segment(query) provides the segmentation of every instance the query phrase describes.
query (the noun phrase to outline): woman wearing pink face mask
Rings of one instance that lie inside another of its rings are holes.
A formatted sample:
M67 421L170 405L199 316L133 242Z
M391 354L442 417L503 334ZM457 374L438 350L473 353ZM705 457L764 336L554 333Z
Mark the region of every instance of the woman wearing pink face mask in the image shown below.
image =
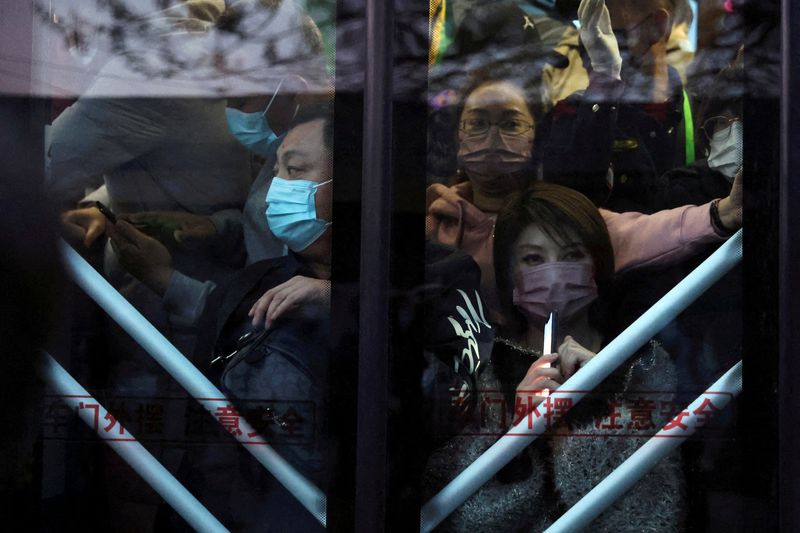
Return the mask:
M599 350L604 342L602 304L614 274L614 252L605 223L590 200L574 190L538 181L527 192L514 194L496 217L494 251L499 299L508 321L498 328L491 359L479 375L476 387L482 392L480 423L451 439L429 457L424 484L434 493L496 442L496 435L487 435L487 429L505 423L501 435L536 406L542 414L554 407L543 407L544 396L533 391L557 388ZM653 412L648 425L631 426L640 422L629 407L634 400L660 406L672 401L672 394L662 392L676 388L675 368L665 350L652 342L614 373L563 418L548 434L534 442L461 506L442 525L442 531L542 531L642 445L642 437L652 434L674 413ZM673 454L663 461L634 488L592 523L590 531L640 532L680 532L685 510L683 483L679 455ZM558 353L542 356L544 324L551 311L558 311ZM493 391L504 391L506 410L492 409Z
M530 391L557 388L605 345L602 300L610 292L614 268L614 251L606 225L592 201L576 191L553 184L537 182L526 192L514 196L496 219L494 256L500 300L510 318L499 333L506 345L493 353L492 367L506 390L516 386L516 405L523 405L530 409L545 398ZM677 385L674 366L668 354L655 342L651 342L618 369L567 416L557 430L563 436L549 441L559 501L567 507L571 506L595 484L635 451L642 442L638 435L651 434L668 421L669 414L653 412L645 427L634 420L634 409L624 408L636 401L652 402L657 406L671 401ZM624 531L631 527L639 531L678 531L681 520L682 478L678 456L674 455L643 479L631 492L592 525L598 530ZM541 356L544 325L552 310L558 313L557 354ZM651 499L647 494L660 494L664 500ZM630 509L638 509L633 517L627 513ZM609 418L612 411L616 412L614 421Z
M496 217L510 195L524 189L536 179L533 152L537 119L525 91L516 81L484 79L473 84L464 94L463 104L458 112L458 131L454 132L458 167L458 172L449 185L433 184L427 190L427 236L435 241L464 250L474 258L482 269L481 294L487 307L490 320L496 323L503 323L496 292L494 268L492 261L493 230ZM729 197L700 206L685 206L648 215L633 212L617 213L602 209L598 210L608 228L614 251L614 263L618 272L645 266L664 266L690 257L711 244L721 242L729 232L741 226L741 179L737 179Z

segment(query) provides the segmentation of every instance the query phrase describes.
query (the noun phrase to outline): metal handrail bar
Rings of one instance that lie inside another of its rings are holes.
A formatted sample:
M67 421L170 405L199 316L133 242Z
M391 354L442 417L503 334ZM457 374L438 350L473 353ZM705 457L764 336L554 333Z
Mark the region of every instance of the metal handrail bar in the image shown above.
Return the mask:
M144 349L196 400L223 426L227 428L227 419L230 415L231 402L178 350L83 258L65 242L61 241L60 246L65 265L75 282ZM322 525L326 524L326 497L324 493L295 469L262 438L243 417L238 417L238 432L231 433ZM225 423L220 419L223 414L226 418Z
M195 530L205 533L219 533L228 531L165 467L158 462L130 432L126 429L65 370L52 356L46 353L40 370L44 379L58 396L88 425L168 503ZM102 426L104 420L108 422L108 432Z
M740 361L726 373L676 417L584 496L544 532L547 533L563 533L581 530L626 492L630 489L660 461L677 448L707 422L709 414L724 408L732 399L740 394L742 389L742 362Z

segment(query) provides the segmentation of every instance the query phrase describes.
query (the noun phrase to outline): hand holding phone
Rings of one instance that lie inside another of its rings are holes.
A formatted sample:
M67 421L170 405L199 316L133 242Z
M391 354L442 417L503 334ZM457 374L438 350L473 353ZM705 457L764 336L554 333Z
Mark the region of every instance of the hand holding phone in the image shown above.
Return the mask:
M104 216L107 219L113 224L116 224L117 220L116 216L114 214L106 205L99 201L94 201L94 205Z

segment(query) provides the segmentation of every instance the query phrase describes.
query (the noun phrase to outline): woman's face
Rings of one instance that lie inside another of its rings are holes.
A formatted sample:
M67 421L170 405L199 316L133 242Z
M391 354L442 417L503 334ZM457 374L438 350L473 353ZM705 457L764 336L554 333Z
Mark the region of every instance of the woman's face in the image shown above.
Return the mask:
M458 136L460 165L469 173L486 176L495 176L512 172L522 168L530 162L535 130L534 120L521 90L513 84L506 82L492 82L480 86L467 97L460 119Z
M533 224L527 227L520 235L513 248L512 268L513 280L520 280L521 272L526 268L533 267L550 262L564 262L581 263L593 265L593 259L585 245L573 232L569 232L569 239L562 243L551 238L540 226Z
M543 325L552 312L558 313L558 318L565 323L570 323L579 318L586 317L590 305L598 296L593 259L583 242L575 234L567 235L564 242L551 238L540 226L532 224L525 228L515 244L513 250L512 264L514 284L513 303L525 316L529 324Z

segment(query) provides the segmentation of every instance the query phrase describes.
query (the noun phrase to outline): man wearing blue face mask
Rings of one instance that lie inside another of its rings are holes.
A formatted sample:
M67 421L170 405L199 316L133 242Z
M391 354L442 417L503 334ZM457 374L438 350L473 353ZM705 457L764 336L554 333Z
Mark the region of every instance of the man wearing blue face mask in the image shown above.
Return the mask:
M263 216L265 197L273 176L272 172L277 148L309 89L305 79L297 75L289 75L274 81L274 91L269 94L228 98L225 110L228 132L244 147L253 154L261 169L251 186L243 207L238 216L229 220L212 219L206 216L175 212L141 212L122 216L136 225L162 228L166 230L153 235L168 244L176 244L181 248L196 252L212 249L219 255L227 254L228 260L233 265L249 264L265 259L285 255L286 246L271 233ZM174 299L186 299L185 295L176 294Z
M290 441L278 418L273 425L256 418L253 425L291 465L325 492L329 481L327 456L331 447L330 435L323 429L327 419L325 403L327 383L332 225L332 114L330 105L320 104L303 107L278 147L271 186L261 216L289 251L287 255L252 263L221 285L199 284L203 292L193 316L200 336L195 359L213 377L240 413L248 413L253 401L268 399L279 405L291 405L306 423L318 424L308 438ZM256 468L244 480L240 472L251 469L252 459L245 451L213 446L203 450L198 447L183 465L194 472L201 463L203 473L191 489L219 519L228 518L242 530L254 530L267 520L272 531L319 531L321 526L268 474ZM178 273L171 268L169 252L160 242L138 231L122 218L110 230L111 239L123 263L148 286L162 295Z
M246 276L258 269L276 267L282 272L286 269L297 274L272 284L254 298L249 309L253 325L270 326L274 321L309 301L324 302L328 297L330 270L332 185L331 168L332 132L329 105L321 104L306 107L299 113L277 150L277 159L265 206L260 215L276 238L290 251L289 256L254 263L241 274ZM124 266L135 276L164 298L166 306L189 322L196 323L207 306L208 297L216 287L214 283L194 280L172 269L170 253L163 244L139 231L125 220L120 220L110 231L112 242Z

